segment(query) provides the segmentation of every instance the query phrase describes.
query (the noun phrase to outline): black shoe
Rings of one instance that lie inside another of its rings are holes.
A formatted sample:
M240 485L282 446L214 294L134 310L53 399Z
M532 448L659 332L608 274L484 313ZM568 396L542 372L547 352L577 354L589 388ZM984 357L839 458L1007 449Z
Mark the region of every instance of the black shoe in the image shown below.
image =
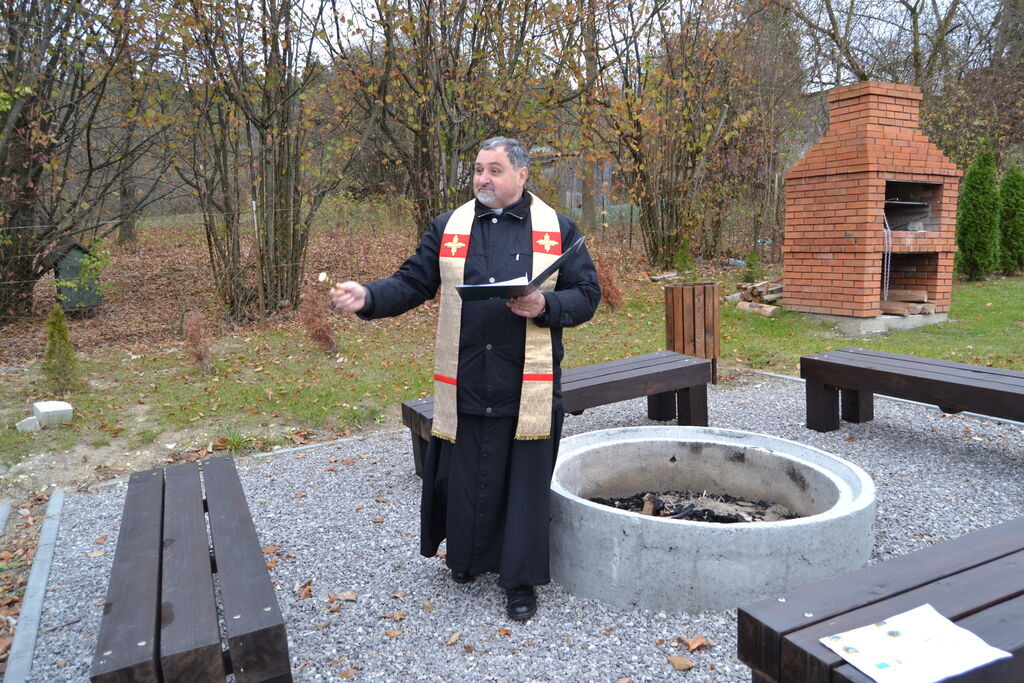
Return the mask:
M521 586L507 591L507 614L510 619L516 621L524 621L529 619L537 612L537 600L533 586Z
M471 582L474 580L474 576L467 572L458 571L453 569L451 572L451 577L454 582L461 584L466 584Z

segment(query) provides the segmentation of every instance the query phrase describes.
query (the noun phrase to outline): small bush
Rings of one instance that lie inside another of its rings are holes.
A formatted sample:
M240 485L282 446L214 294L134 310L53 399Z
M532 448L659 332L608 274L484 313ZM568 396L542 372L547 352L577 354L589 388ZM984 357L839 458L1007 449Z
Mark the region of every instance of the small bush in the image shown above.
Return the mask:
M186 317L183 325L185 345L191 361L200 367L203 372L208 374L212 372L211 356L212 351L206 328L206 322L204 316L197 310Z
M960 190L956 227L956 239L958 250L956 257L956 270L968 280L980 280L991 274L1000 266L999 207L999 193L995 162L991 149L986 143L976 159L966 171Z
M1015 163L1006 171L1000 187L1000 229L1002 240L1001 269L1008 275L1024 272L1024 173Z
M753 249L746 257L745 261L746 267L745 271L741 274L741 281L746 282L758 282L765 279L764 274L764 270L761 265L759 255L756 249Z
M48 316L46 324L47 344L41 367L50 389L60 395L82 388L84 384L79 375L79 365L70 338L69 330L63 311L59 305L55 305Z
M597 271L600 290L603 303L607 304L612 311L614 311L621 306L624 300L624 295L621 289L618 285L614 268L608 265L598 254L594 253L592 257Z
M325 354L332 355L338 350L331 327L327 318L327 307L320 294L314 287L306 285L302 290L299 309L299 315L301 323L310 339L320 347Z
M692 281L696 279L697 275L694 257L692 250L692 238L688 236L683 238L681 246L674 259L674 266L678 276L685 281Z

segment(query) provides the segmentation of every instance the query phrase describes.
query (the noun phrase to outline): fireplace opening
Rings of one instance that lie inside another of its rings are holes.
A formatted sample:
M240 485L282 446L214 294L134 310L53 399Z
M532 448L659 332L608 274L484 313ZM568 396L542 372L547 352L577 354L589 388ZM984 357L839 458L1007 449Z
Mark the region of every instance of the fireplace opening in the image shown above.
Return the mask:
M941 191L941 184L900 181L886 181L885 186L884 215L888 230L899 231L924 232L934 231L939 228L932 214L932 207L937 204Z

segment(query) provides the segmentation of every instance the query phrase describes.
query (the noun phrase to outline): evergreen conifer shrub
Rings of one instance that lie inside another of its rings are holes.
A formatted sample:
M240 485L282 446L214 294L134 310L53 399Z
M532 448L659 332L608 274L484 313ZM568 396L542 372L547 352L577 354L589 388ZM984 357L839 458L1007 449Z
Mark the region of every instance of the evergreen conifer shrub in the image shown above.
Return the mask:
M1009 167L1004 175L1000 188L1000 230L1002 243L1001 260L1001 270L1008 275L1024 272L1024 173L1018 165L1014 164Z
M78 361L71 342L69 331L63 311L59 305L55 305L49 314L46 322L47 344L41 366L41 370L50 388L58 394L62 395L81 388L83 383L79 375Z
M961 184L957 215L956 236L958 251L956 258L957 271L964 277L970 280L982 279L996 271L1000 267L999 252L1000 248L999 225L999 191L994 156L987 142L978 156L965 173Z

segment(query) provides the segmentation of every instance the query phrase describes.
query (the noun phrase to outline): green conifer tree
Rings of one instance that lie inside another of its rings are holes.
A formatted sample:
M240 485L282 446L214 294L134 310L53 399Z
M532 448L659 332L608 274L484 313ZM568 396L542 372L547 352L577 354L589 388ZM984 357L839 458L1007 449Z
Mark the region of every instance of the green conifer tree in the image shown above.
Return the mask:
M965 173L961 184L957 215L956 238L958 249L956 264L958 272L969 280L982 279L996 271L1000 266L999 253L1000 246L999 227L999 191L994 156L987 141L978 156Z
M73 348L64 314L59 305L55 305L51 311L46 322L47 338L47 345L41 367L42 372L52 390L61 395L81 388L82 382L79 376L78 360Z
M1008 276L1024 272L1024 173L1018 165L1014 164L1009 167L1004 175L1000 188L1000 230L1002 242L1001 261L1001 268Z

